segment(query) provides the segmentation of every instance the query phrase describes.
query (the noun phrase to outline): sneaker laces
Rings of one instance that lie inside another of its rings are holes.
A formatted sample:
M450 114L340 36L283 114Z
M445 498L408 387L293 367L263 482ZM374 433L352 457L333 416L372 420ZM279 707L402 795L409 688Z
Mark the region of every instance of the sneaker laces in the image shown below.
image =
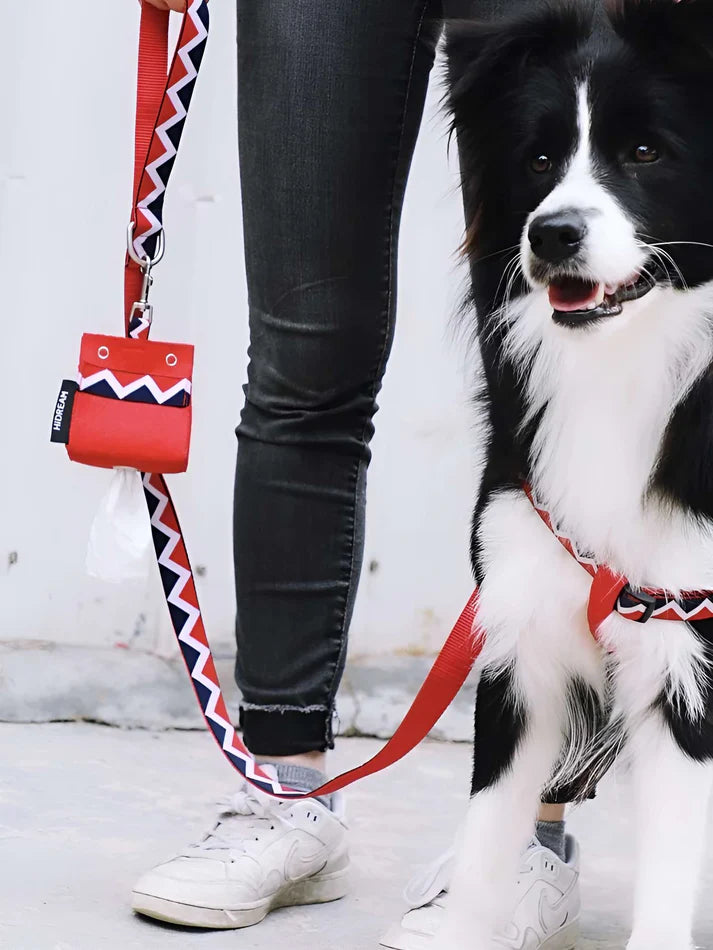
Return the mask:
M217 821L211 829L204 834L200 842L192 846L189 850L194 853L196 849L205 850L229 850L245 852L247 842L259 838L267 829L268 822L271 831L277 823L289 824L283 810L286 803L261 794L246 783L237 792L217 802L220 809Z

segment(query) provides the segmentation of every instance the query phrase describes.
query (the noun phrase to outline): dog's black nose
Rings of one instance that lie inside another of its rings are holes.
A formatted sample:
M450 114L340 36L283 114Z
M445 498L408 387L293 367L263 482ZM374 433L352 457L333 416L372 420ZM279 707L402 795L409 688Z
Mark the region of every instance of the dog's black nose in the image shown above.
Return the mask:
M528 234L531 247L536 256L550 263L559 263L572 257L580 250L587 230L586 223L581 213L574 210L566 210L552 214L539 216L531 223Z

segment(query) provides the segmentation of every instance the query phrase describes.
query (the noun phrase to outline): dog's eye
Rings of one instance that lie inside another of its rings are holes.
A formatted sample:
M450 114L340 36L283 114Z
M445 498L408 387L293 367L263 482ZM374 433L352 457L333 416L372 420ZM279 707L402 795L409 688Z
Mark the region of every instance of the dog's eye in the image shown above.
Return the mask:
M544 174L550 172L553 167L553 161L546 155L543 154L531 159L530 166L533 172L537 174Z
M660 157L659 152L655 147L646 145L640 145L634 149L633 157L636 162L641 163L652 163L658 161L659 157Z

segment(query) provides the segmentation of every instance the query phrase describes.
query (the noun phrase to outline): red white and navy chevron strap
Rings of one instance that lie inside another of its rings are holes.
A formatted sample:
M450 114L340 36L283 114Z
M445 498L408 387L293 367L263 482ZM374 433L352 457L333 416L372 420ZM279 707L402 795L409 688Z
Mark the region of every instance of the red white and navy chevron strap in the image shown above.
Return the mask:
M412 751L433 728L459 692L482 649L483 636L475 627L477 592L473 593L456 623L411 707L394 735L372 759L306 794L286 787L262 771L242 742L232 723L226 707L203 622L189 559L174 505L163 476L144 474L143 484L151 519L153 540L165 596L175 634L205 721L228 762L250 784L271 796L284 799L299 799L336 792L357 781L387 768Z
M189 0L170 69L166 75L168 40L168 14L143 2L139 58L139 78L137 98L135 165L131 239L135 256L140 260L156 258L163 227L163 212L165 193L180 143L207 41L209 26L208 0ZM126 268L126 335L136 338L148 336L150 320L139 310L131 318L131 307L140 299L143 276L140 265L127 255Z
M151 521L153 542L171 622L206 724L231 766L253 786L274 797L292 799L331 794L362 778L383 770L406 755L431 731L462 686L482 648L483 636L474 628L478 593L472 594L407 715L390 741L368 762L306 794L287 788L260 769L236 732L226 708L204 626L189 558L174 504L163 474L142 474L144 492ZM134 215L133 250L139 259L157 255L155 236L160 233L163 199L204 48L208 25L207 0L190 0L167 87L165 81L168 16L143 2L139 68L139 91L138 100ZM143 277L140 266L129 259L125 284L126 334L135 337L148 337L150 323L140 312L134 325L128 322L134 303L141 299ZM109 386L115 397L127 388L105 376L91 385ZM144 380L131 382L132 393L152 388Z
M614 610L626 619L643 624L651 619L678 621L697 621L713 619L713 591L683 591L677 597L660 588L633 588L624 577L619 577L615 583L618 588L613 606ZM538 502L530 486L525 486L526 493L538 515L562 545L594 579L603 569L590 554L578 550L573 541L560 532L546 508ZM617 577L609 572L610 579Z

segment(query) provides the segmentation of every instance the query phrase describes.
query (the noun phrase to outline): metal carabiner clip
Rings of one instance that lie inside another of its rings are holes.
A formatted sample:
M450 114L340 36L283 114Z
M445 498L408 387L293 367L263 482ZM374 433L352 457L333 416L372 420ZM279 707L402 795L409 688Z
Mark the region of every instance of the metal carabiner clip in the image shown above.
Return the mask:
M129 256L141 269L143 276L143 280L140 300L135 302L132 306L130 317L130 322L137 312L141 313L146 324L150 325L152 321L153 307L148 301L149 295L153 282L151 270L163 257L165 249L165 240L163 228L158 233L156 255L152 258L147 255L142 259L136 253L133 240L133 236L135 225L133 221L127 226L127 249Z
M127 251L131 259L143 269L147 266L150 268L159 263L163 258L165 250L165 233L162 227L157 233L157 242L156 253L154 257L150 258L146 254L142 259L137 255L134 244L133 236L135 228L135 222L131 221L127 228Z

